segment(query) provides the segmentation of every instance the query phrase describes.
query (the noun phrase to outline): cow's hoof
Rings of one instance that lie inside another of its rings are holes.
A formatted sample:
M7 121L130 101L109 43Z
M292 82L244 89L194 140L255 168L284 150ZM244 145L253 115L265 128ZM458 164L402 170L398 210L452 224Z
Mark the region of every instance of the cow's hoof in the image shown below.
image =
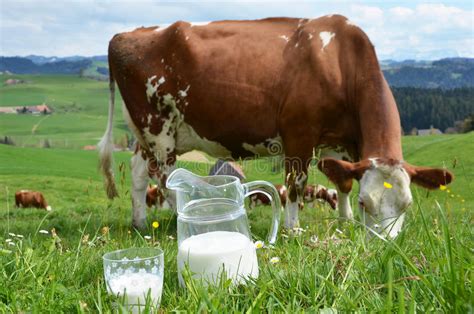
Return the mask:
M343 225L349 224L354 221L353 216L354 215L349 215L347 216L342 216L338 217L338 222L340 226L345 226Z
M133 228L134 228L138 230L144 230L146 227L146 221L144 220L142 221L138 221L140 222L133 221L132 224Z
M292 230L296 228L299 228L300 224L299 225L299 221L293 221L285 223L285 228L289 230Z

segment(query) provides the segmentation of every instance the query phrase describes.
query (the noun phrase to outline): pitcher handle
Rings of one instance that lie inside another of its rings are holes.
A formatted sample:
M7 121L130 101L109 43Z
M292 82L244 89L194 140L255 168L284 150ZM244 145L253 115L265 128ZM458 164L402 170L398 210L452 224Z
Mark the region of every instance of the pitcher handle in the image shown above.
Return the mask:
M280 219L281 211L281 204L280 197L274 185L265 181L253 181L248 183L243 184L244 188L244 193L245 197L249 196L256 193L261 193L268 197L271 201L273 214L271 230L268 236L268 242L273 245L276 241Z

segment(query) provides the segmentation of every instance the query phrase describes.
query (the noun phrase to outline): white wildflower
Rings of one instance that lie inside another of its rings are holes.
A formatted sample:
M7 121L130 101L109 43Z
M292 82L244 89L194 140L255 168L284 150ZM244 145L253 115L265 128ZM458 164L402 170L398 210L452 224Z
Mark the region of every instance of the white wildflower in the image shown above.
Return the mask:
M42 229L43 230L39 230L39 233L45 234L49 234L50 233L46 230Z
M256 249L260 249L264 247L264 242L262 241L256 241L254 244Z
M303 233L307 231L305 230L304 229L299 227L296 227L292 229L294 235L299 236L303 234Z
M273 257L270 259L270 263L273 265L274 265L280 262L280 258L278 257Z
M148 240L152 239L152 237L148 235L146 235L145 234L144 239Z

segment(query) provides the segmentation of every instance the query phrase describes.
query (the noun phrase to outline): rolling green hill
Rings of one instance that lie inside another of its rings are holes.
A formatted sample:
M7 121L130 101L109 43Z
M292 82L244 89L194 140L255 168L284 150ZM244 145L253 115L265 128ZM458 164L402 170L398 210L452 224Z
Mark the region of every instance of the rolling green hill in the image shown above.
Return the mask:
M448 89L466 87L473 87L474 81L474 59L470 58L446 58L440 60L429 62L424 61L414 62L407 60L404 62L390 62L382 64L384 74L391 87L407 87L430 88L437 88Z
M108 100L109 94L108 83L75 76L61 75L42 76L38 75L24 75L20 76L8 76L8 78L22 78L26 83L9 86L4 85L0 86L0 106L4 107L11 106L23 106L38 105L44 103L51 107L55 112L49 116L16 115L12 114L0 114L0 136L10 136L17 146L41 146L44 140L48 139L53 147L62 147L77 148L87 145L95 145L99 140L105 130L108 110ZM118 97L114 120L114 135L118 142L128 131L121 112L121 101Z

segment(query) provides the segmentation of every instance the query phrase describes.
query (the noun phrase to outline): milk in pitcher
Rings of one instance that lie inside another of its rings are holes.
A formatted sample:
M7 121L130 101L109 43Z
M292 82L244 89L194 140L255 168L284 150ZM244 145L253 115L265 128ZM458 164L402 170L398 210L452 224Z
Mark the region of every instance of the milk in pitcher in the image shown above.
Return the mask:
M234 284L243 283L245 278L258 278L259 272L256 251L254 244L248 237L243 234L238 232L218 231L214 231L192 236L184 240L180 245L178 251L178 274L181 285L184 285L181 273L186 263L194 278L202 280L204 284L217 283L221 275L224 270L228 278L232 279Z

